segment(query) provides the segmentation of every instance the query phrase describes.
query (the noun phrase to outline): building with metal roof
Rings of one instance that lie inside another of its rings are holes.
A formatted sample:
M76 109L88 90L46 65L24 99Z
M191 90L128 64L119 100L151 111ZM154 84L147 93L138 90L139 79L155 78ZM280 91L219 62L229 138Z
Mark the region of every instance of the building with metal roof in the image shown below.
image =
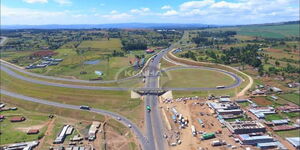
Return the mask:
M276 141L274 142L262 143L258 143L257 146L258 147L261 149L266 149L275 148L279 148L281 150L287 150L280 142Z
M286 140L290 143L296 148L299 149L300 147L300 137L287 137Z
M272 107L255 107L257 108L252 108L248 110L253 114L259 119L264 119L265 117L265 115L270 114L276 114L276 112L274 108Z
M251 136L248 134L242 134L238 135L238 138L241 144L246 145L257 145L257 143L261 143L274 142L274 141L273 137L269 136L270 135L255 136Z

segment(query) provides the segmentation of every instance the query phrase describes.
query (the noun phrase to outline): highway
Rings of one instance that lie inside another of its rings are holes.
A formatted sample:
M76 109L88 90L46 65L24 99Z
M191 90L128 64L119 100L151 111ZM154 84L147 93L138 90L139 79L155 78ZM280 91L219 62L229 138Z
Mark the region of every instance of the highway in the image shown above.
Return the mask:
M126 118L116 113L111 112L104 110L92 108L89 110L84 110L80 109L80 106L59 103L45 100L31 97L26 96L11 92L1 89L0 92L1 94L5 95L22 100L31 102L43 104L51 106L69 109L79 110L92 112L95 113L108 116L111 117L117 121L118 121L127 126L130 124L132 126L131 129L132 130L139 141L141 145L144 150L152 150L147 143L148 143L142 132L140 130L136 125ZM116 119L120 116L121 120Z
M147 136L150 144L156 146L151 148L154 150L162 150L166 149L166 141L163 136L165 133L165 129L161 118L160 111L158 105L158 95L153 95L149 94L144 97L145 99L145 109L148 104L151 108L151 112L144 112L146 113L145 118L147 132ZM159 88L159 78L158 74L159 68L160 59L161 60L163 55L165 55L167 51L172 50L170 49L169 49L159 52L156 57L153 58L153 61L150 62L148 68L146 75L146 81L145 88Z

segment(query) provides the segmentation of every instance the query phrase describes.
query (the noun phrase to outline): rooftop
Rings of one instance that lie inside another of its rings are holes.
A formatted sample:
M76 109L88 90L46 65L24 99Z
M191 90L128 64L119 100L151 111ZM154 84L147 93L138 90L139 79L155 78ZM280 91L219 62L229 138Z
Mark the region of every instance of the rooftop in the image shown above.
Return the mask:
M291 143L294 147L299 148L300 146L300 137L290 137L286 138L287 141Z

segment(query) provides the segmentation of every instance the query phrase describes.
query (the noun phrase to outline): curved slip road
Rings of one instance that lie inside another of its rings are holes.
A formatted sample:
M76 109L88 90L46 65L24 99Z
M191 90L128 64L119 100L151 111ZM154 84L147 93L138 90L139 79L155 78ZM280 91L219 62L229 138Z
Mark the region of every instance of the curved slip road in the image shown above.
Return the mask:
M202 87L188 88L161 88L164 90L184 91L195 91L200 90L198 91L213 90L220 90L229 89L237 87L242 83L242 79L238 76L235 74L221 69L205 67L197 66L181 66L177 67L171 67L161 70L164 71L168 71L184 69L199 69L206 70L215 71L226 74L234 79L235 83L224 87L224 88L219 89L215 87L211 88Z
M138 127L129 120L126 118L118 114L104 110L100 109L91 108L89 111L90 112L96 113L107 116L111 117L117 121L121 122L123 125L128 126L129 124L133 127L131 127L132 130L135 134L141 145L144 150L152 150L150 145L149 145L147 140L144 136L143 134ZM26 101L43 104L56 107L65 108L70 109L79 110L86 111L79 108L81 107L76 105L65 104L49 101L42 99L35 98L26 96L11 92L1 89L0 92L1 94L16 98ZM121 120L116 119L119 117Z
M45 79L61 81L65 81L77 83L89 83L93 84L98 83L110 83L121 82L129 80L136 78L139 78L141 76L142 72L140 72L136 74L133 76L117 80L98 81L91 81L87 80L73 79L62 78L58 77L50 76L43 75L30 72L29 72L25 70L15 66L3 60L0 60L1 62L1 66L5 66L7 68L13 69L17 71L31 76Z
M39 80L34 79L23 76L11 70L12 69L16 69L15 67L11 68L12 67L9 68L1 63L0 69L10 75L16 78L29 82L37 84L67 88L83 89L92 90L104 90L119 91L123 91L134 90L134 88L118 87L105 87L97 86L79 85L67 84L57 83ZM198 91L217 90L230 89L238 86L242 83L242 79L238 76L236 74L219 69L215 68L204 67L194 66L184 66L180 67L173 67L162 70L163 71L167 71L179 69L186 69L191 68L200 69L204 69L221 72L226 74L234 78L235 82L234 84L225 87L221 89L215 88L198 87L190 88L158 88L158 86L152 87L146 87L151 89L152 90L156 88L159 89L165 90L184 91ZM153 75L148 75L149 79L150 77L154 78L158 76L156 76L158 70L157 66L161 57L165 55L165 52L161 53L160 52L156 58L154 63L150 62L157 65L149 65L149 70L155 70L150 73ZM27 71L22 70L25 72Z
M94 90L104 90L121 91L126 91L130 90L130 88L114 87L109 87L91 86L81 85L63 84L50 82L39 80L34 79L23 76L1 65L1 70L14 77L25 81L30 82L37 84L45 85L50 86L62 87L67 88L83 89Z

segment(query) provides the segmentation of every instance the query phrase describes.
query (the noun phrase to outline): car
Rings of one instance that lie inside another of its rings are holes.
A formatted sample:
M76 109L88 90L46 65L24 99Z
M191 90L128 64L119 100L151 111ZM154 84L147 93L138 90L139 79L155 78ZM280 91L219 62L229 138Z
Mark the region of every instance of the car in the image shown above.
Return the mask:
M119 117L117 117L117 120L121 120L121 118Z
M128 124L128 127L131 128L133 126L130 124Z
M81 109L86 110L90 110L90 107L85 105L81 105L80 108Z
M151 107L148 105L147 104L146 109L149 113L151 111Z

